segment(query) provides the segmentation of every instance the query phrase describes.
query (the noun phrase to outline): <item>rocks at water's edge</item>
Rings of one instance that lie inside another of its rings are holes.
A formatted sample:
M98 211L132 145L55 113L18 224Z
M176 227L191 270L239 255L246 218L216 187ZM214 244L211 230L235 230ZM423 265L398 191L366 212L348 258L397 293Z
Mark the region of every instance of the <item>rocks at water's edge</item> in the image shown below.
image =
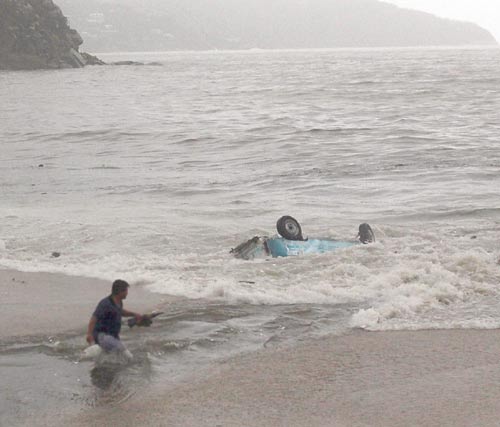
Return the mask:
M162 66L163 64L159 62L152 62L146 63L128 60L124 60L126 61L118 61L109 63L109 65L124 66L142 66L146 65L151 66Z
M91 55L79 52L79 46L84 42L77 31L69 27L67 19L63 14L60 8L50 0L0 0L0 69L14 70L78 68L88 65L104 64L99 59Z

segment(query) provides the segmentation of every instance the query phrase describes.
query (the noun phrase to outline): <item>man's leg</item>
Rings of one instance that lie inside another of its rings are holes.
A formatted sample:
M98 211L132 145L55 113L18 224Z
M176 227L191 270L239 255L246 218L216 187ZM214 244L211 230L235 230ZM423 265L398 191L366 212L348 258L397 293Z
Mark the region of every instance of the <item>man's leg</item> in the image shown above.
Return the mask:
M97 339L98 337L98 343L103 350L107 352L124 352L126 349L122 342L118 339L112 336L103 333L99 333Z

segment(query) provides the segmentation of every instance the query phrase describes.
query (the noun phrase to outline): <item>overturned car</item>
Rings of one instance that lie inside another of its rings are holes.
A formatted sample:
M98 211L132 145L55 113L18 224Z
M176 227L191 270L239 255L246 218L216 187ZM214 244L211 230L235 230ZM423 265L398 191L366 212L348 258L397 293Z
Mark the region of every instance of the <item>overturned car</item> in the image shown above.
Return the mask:
M307 254L318 254L333 251L339 249L351 247L355 245L371 243L375 241L375 236L369 224L364 223L359 226L357 238L354 240L340 240L326 239L304 238L302 234L302 230L299 222L290 216L282 216L277 223L277 229L279 236L270 237L262 236L256 236L231 250L231 253L237 258L249 260L271 256L274 257L283 257Z

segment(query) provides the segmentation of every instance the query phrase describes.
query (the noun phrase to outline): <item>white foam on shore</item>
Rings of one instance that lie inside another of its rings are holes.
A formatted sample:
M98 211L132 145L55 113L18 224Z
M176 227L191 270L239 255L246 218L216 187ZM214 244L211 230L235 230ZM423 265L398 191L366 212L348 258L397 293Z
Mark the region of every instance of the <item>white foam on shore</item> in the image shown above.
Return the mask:
M374 244L355 247L329 254L261 260L250 262L234 259L225 248L211 248L208 254L194 252L155 254L150 251L138 253L133 257L118 253L91 256L87 248L85 254L62 254L60 258L45 256L43 260L27 252L4 252L0 258L0 266L26 271L47 271L113 280L119 276L131 282L146 284L155 292L191 298L205 298L233 304L249 303L254 304L347 304L353 311L350 326L375 330L457 327L496 327L500 322L500 317L492 307L500 306L500 297L496 287L500 277L496 253L483 249L491 244L491 240L472 240L463 233L453 238L443 240L435 234L414 229L403 232L399 227L385 226L377 230L381 238Z
M463 253L453 247L446 247L429 257L423 256L416 253L409 259L404 257L389 271L368 284L367 291L372 297L367 308L364 308L352 315L350 326L372 330L421 329L465 327L496 328L500 323L500 319L493 308L500 305L497 283L500 278L494 255L479 248L470 249Z

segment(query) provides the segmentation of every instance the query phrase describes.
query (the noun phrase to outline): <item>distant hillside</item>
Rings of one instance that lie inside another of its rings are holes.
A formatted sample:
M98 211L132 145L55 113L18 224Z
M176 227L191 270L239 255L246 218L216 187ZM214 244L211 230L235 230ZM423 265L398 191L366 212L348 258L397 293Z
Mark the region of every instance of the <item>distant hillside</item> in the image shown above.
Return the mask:
M453 45L487 45L496 44L496 40L489 32L474 24L447 20L422 12L408 10L375 0L140 0L58 0L58 3L69 18L72 26L78 29L85 42L84 47L90 51L130 51L173 50L194 49L303 48Z

